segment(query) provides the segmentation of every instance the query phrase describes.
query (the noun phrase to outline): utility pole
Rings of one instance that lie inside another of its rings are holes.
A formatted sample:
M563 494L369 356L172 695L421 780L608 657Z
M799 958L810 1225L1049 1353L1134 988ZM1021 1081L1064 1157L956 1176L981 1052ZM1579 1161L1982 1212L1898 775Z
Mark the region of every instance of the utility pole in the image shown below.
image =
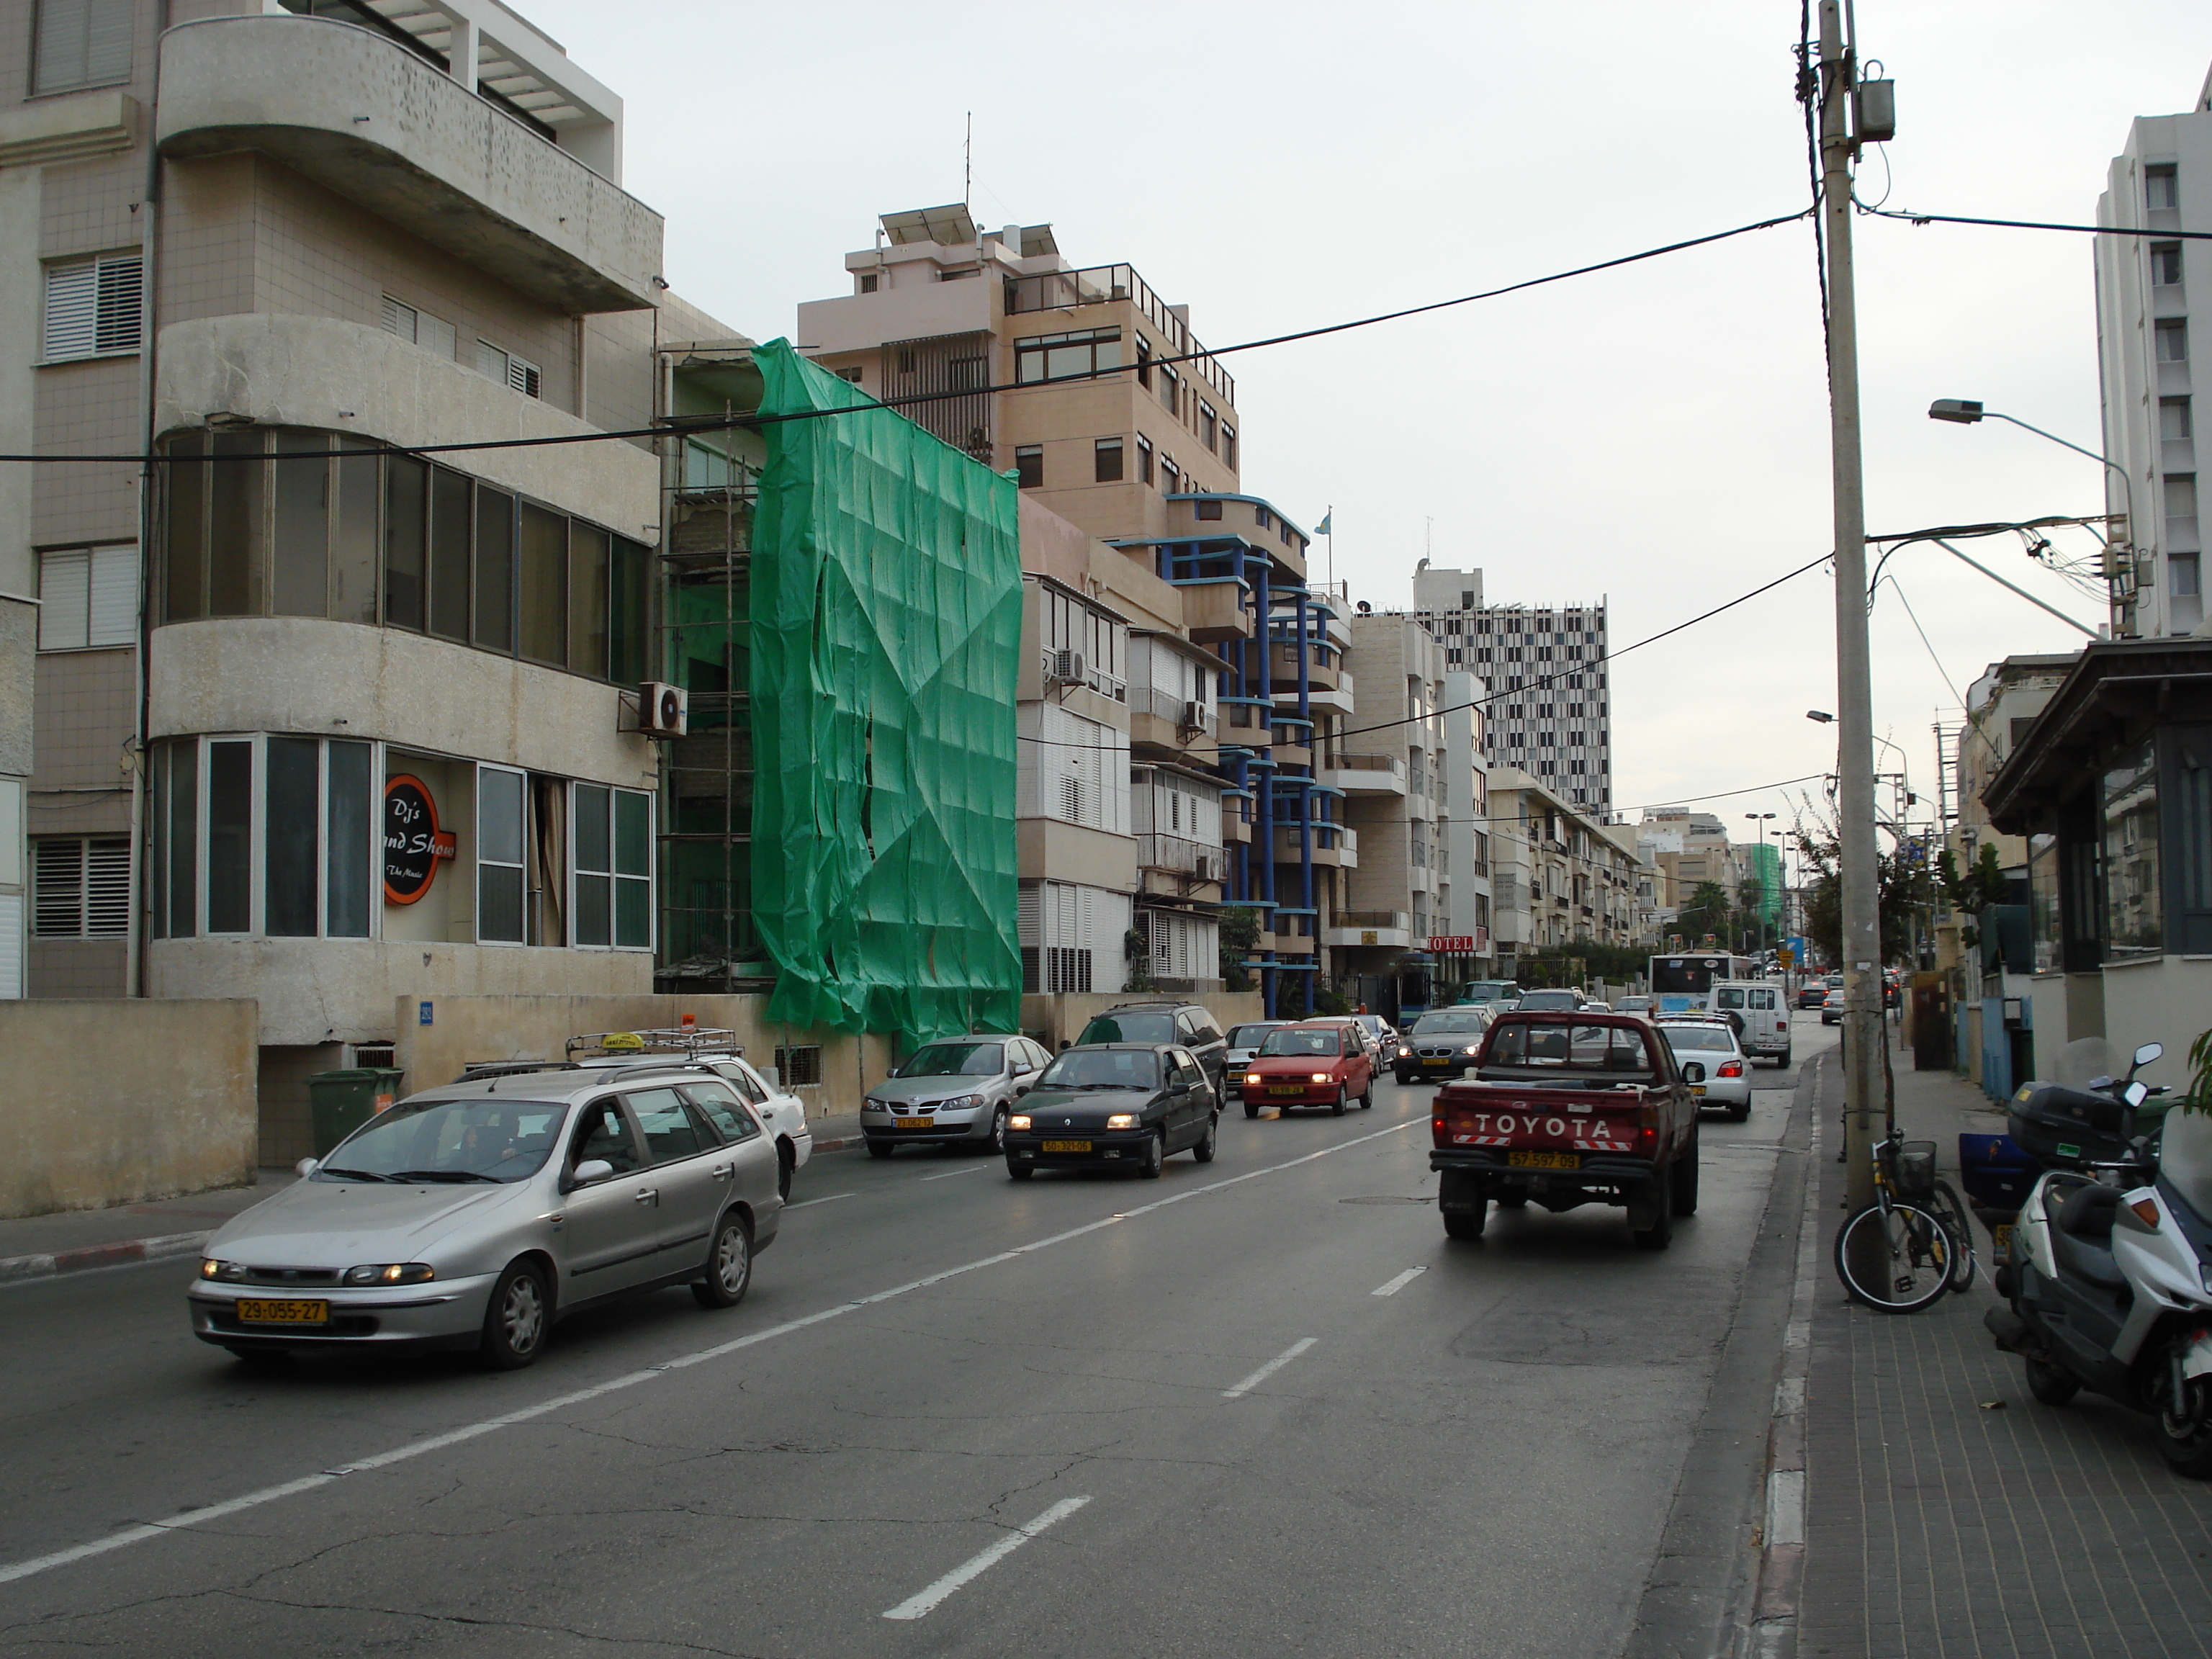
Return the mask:
M1844 38L1841 0L1819 0L1819 126L1826 270L1827 349L1831 387L1838 746L1842 969L1843 973L1847 1204L1854 1211L1874 1199L1872 1155L1885 1030L1883 1018L1861 433L1852 258L1850 106L1857 67ZM1869 1262L1874 1276L1861 1282L1880 1283L1880 1264Z

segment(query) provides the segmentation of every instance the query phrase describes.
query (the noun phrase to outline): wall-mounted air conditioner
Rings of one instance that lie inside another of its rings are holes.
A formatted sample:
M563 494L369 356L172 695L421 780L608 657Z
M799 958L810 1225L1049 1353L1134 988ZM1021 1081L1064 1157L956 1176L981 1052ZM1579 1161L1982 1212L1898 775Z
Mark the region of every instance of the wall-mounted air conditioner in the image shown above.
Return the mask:
M1193 701L1185 703L1180 725L1182 730L1195 732L1205 730L1208 722L1206 705L1200 702Z
M639 687L639 732L650 738L665 739L683 738L688 731L688 692L684 688L670 684L647 681Z
M1051 654L1048 678L1053 684L1078 684L1085 683L1087 678L1087 665L1082 652L1068 649L1056 650Z

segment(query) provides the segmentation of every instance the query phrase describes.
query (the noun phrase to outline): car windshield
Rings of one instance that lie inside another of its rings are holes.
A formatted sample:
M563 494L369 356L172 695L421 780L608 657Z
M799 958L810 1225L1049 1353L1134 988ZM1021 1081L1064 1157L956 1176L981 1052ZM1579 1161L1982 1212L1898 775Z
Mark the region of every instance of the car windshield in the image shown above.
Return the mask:
M1416 1036L1474 1034L1480 1034L1486 1029L1486 1022L1480 1014L1439 1012L1421 1017L1413 1026L1411 1034Z
M1735 1046L1732 1033L1723 1029L1698 1027L1663 1027L1662 1031L1671 1048L1678 1053L1686 1050L1705 1050L1733 1051Z
M959 1075L979 1076L997 1075L1004 1070L1004 1044L993 1042L941 1042L927 1044L899 1067L895 1075L900 1078L913 1078Z
M556 1145L564 1106L517 1099L473 1097L400 1103L369 1120L328 1155L317 1172L317 1179L366 1179L404 1182L511 1182L525 1179L541 1169Z
M1158 1055L1147 1050L1076 1048L1061 1053L1048 1067L1036 1085L1042 1089L1151 1089L1157 1086L1158 1070Z
M1460 1000L1463 1002L1484 1002L1512 999L1518 987L1510 981L1476 981L1468 984L1464 989Z
M1159 1012L1103 1014L1094 1018L1085 1028L1078 1045L1121 1042L1170 1042L1176 1040L1173 1014Z
M1576 1006L1576 994L1571 990L1540 990L1526 994L1518 1004L1522 1009L1534 1011L1570 1009Z
M1334 1056L1340 1053L1340 1037L1335 1030L1285 1028L1271 1032L1259 1052L1263 1056Z
M1231 1049L1249 1051L1258 1048L1270 1031L1279 1028L1266 1024L1246 1024L1232 1028L1226 1042Z
M1638 1028L1565 1021L1528 1022L1510 1019L1492 1032L1483 1060L1484 1072L1603 1073L1609 1081L1647 1081L1652 1077L1648 1054Z

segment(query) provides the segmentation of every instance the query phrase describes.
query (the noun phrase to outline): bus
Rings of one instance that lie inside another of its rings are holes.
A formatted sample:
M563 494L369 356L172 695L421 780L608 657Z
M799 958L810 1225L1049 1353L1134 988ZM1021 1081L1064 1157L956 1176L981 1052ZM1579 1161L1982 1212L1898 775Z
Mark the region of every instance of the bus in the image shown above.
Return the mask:
M1649 961L1649 988L1656 1001L1656 1012L1662 1014L1711 1011L1712 988L1717 982L1763 978L1758 964L1750 957L1717 951L1699 951L1654 956Z

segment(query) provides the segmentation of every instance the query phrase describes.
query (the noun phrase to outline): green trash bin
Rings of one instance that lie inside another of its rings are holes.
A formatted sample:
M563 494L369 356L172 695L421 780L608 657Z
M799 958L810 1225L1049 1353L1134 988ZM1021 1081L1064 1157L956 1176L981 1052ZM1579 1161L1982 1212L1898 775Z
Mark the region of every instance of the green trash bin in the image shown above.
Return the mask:
M396 1099L404 1073L392 1067L361 1067L337 1070L312 1075L307 1079L310 1097L314 1157L323 1158L344 1138Z

